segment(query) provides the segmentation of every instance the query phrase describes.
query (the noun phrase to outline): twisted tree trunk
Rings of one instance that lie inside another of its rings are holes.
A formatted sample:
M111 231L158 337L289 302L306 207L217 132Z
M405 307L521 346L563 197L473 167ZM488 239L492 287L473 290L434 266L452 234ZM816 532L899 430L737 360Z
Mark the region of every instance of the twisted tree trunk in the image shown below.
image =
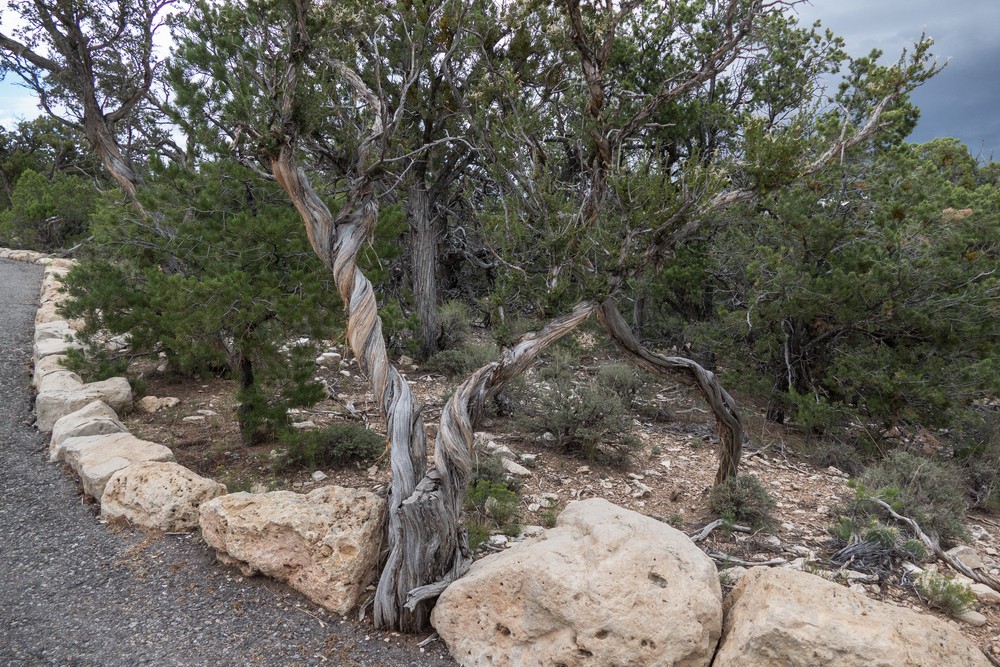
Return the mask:
M598 317L612 338L619 346L639 366L658 375L669 377L697 387L711 408L717 420L717 428L720 439L719 465L715 481L717 485L737 474L742 452L743 429L740 415L734 399L720 384L714 374L693 361L682 357L669 357L650 351L638 342L613 302L605 300L598 311Z

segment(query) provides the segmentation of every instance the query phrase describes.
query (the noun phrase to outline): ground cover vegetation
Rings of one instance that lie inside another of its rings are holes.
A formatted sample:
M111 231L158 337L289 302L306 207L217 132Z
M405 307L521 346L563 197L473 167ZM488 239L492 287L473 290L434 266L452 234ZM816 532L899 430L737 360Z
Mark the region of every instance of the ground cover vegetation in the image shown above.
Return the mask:
M752 0L605 3L424 0L390 3L259 0L76 3L12 1L23 27L0 38L0 68L34 89L49 117L0 132L0 244L69 250L84 260L66 281L74 299L65 314L85 321L91 363L110 364L104 338L128 333L127 356L161 355L183 373L229 375L239 380L239 422L246 444L285 439L288 466L373 459L377 442L358 433L290 433L288 413L322 399L329 389L314 378L315 344L332 339L351 348L384 420L392 475L385 560L374 600L376 625L413 631L424 627L436 594L467 570L472 557L463 511L475 540L517 525L516 487L474 465L473 431L487 412L508 418L568 453L625 465L635 444L629 418L650 408L649 387L665 378L692 386L716 420L721 455L712 506L731 521L768 525L772 505L756 479L737 475L746 433L730 386L749 405L808 434L805 454L864 473L856 505L844 508L834 536L913 554L912 540L888 530L873 498L916 520L942 543L957 539L966 501L995 510L1000 429L996 412L1000 226L1000 170L948 139L917 146L904 142L919 115L907 94L938 70L927 38L896 59L848 58L839 39L820 27L798 25L789 3ZM405 353L456 379L429 460L421 411L393 360ZM564 343L552 351L530 388L516 379L565 334L596 317L587 335L605 337L628 363L576 377L583 353ZM172 53L161 59L153 36L170 30Z

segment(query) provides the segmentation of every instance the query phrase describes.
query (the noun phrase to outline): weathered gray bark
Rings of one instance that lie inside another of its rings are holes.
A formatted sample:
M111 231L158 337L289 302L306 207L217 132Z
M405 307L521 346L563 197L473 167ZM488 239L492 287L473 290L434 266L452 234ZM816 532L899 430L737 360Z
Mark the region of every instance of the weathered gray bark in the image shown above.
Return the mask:
M411 243L410 247L413 289L420 325L421 352L426 357L433 355L440 347L441 326L438 314L438 253L441 231L440 221L432 210L433 204L431 193L424 187L423 179L419 179L409 190L406 208L410 227Z
M734 399L725 390L712 372L708 371L692 360L679 357L669 357L650 351L638 342L613 302L605 301L598 311L598 317L612 338L631 358L639 366L651 372L672 378L697 387L711 408L717 421L717 428L720 439L719 464L715 482L720 483L737 474L742 452L743 429L740 415Z

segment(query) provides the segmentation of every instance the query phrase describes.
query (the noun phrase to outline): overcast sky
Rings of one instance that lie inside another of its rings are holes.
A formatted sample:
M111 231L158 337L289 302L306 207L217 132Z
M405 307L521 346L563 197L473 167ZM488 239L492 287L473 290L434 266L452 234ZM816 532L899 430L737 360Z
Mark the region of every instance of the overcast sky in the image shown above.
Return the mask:
M902 49L914 43L924 31L936 41L932 51L940 61L948 63L944 70L913 93L913 101L921 110L921 118L909 141L924 142L937 137L956 137L965 142L972 154L1000 161L1000 0L811 0L797 8L803 23L808 24L817 19L846 40L848 53L855 56L864 55L873 48L882 49L884 62L896 61Z
M808 24L817 19L846 40L848 52L856 56L865 55L873 48L882 49L885 62L895 61L903 48L910 46L924 31L935 40L934 54L948 67L914 93L913 99L922 112L921 119L910 141L923 142L936 137L957 137L966 143L973 155L1000 160L1000 0L810 0L796 8L803 23ZM25 89L14 86L10 78L0 84L0 125L11 127L18 119L35 117L38 113L34 99ZM2 23L10 23L10 10L4 10Z

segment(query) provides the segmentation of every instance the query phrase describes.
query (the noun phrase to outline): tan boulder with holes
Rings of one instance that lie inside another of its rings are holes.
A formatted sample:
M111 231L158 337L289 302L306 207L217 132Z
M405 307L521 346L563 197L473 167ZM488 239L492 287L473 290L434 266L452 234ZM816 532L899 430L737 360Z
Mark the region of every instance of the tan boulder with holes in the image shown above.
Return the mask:
M287 583L316 603L338 614L345 614L357 605L361 594L374 577L378 554L385 500L365 490L328 486L303 495L283 490L260 494L236 493L222 496L201 504L200 517L203 538L217 550L220 561L239 567L247 575L259 573Z
M959 630L933 616L879 602L806 572L758 567L748 571L726 601L727 612L724 635L713 667L815 667L820 665L834 667L988 667L991 663Z
M559 517L556 526L535 538L474 563L470 572L443 591L430 620L459 664L468 666L574 665L667 665L689 667L710 665L722 629L722 598L716 566L687 536L666 524L597 498L571 503Z
M226 493L226 487L222 484L200 476L188 469L173 462L143 462L133 464L114 473L106 484L101 501L101 516L108 519L124 518L130 523L145 529L172 532L194 530L198 525L198 513L200 504Z
M53 427L50 443L50 461L58 461L63 459L65 441L71 438L76 437L122 433L128 431L120 421L115 411L102 401L95 400L78 410L60 418Z
M162 445L142 440L127 432L107 435L98 435L67 438L62 444L64 461L78 474L85 492L97 500L102 498L105 486L114 473L132 464L147 461L173 461L174 457L170 449Z

